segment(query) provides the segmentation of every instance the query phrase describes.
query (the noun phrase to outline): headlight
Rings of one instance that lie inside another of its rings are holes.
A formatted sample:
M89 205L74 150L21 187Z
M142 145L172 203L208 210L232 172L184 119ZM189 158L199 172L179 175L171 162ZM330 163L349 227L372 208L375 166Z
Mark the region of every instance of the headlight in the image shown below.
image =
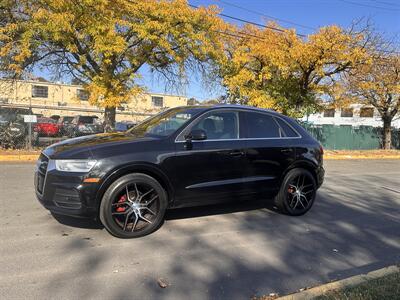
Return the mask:
M71 172L89 172L93 167L96 163L96 161L94 160L55 160L56 164L56 168L58 171Z

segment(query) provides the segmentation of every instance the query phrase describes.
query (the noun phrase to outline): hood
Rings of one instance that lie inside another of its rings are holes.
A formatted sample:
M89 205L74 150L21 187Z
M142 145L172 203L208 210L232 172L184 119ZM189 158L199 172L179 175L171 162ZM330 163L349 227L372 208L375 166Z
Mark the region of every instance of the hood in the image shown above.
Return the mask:
M150 140L155 138L142 137L138 137L124 132L122 133L104 133L80 137L69 139L63 141L52 145L46 148L43 152L49 157L53 159L85 159L93 157L93 150L95 150L103 147L114 146L118 144L123 144L136 142L144 140Z

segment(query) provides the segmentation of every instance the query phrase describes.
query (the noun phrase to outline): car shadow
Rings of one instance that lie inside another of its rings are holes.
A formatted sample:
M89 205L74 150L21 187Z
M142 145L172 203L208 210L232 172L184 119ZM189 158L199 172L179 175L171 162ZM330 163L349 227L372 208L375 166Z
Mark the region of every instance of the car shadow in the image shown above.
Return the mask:
M73 217L51 213L55 220L61 224L72 227L88 229L103 229L104 227L99 220L92 219L88 218L81 218Z

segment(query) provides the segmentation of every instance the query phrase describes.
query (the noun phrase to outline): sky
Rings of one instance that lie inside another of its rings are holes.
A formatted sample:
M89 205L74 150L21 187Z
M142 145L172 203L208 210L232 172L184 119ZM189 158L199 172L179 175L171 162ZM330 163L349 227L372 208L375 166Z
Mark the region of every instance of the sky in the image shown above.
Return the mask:
M263 24L270 20L276 21L279 25L290 28L295 28L299 34L310 34L316 31L320 27L336 24L345 27L349 27L352 21L362 18L369 18L373 23L376 29L391 38L396 37L400 38L400 1L396 0L246 0L189 0L190 5L200 6L217 5L222 9L222 13L246 20ZM142 75L141 84L145 85L150 92L180 94L189 97L193 97L201 101L217 97L223 93L223 89L218 87L212 88L208 88L203 85L199 79L192 76L189 81L189 85L178 91L166 88L166 84L150 74L149 70L146 67L141 70ZM224 20L238 24L243 24L243 23L227 19ZM40 73L46 78L50 74Z

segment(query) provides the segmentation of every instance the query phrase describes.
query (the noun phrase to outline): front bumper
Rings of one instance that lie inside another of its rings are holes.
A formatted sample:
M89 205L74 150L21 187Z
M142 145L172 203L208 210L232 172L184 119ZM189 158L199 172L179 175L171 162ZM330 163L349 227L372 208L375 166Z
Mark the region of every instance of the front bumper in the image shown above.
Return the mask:
M96 218L98 211L98 204L96 200L96 197L99 186L97 183L83 183L84 178L86 178L86 174L78 173L73 173L57 171L53 166L51 159L48 164L47 172L40 172L38 166L35 171L35 180L34 180L36 196L40 203L47 209L54 213L68 216L81 217Z
M317 188L320 188L324 181L325 172L325 168L324 170L323 166L319 166L316 171L317 179Z

